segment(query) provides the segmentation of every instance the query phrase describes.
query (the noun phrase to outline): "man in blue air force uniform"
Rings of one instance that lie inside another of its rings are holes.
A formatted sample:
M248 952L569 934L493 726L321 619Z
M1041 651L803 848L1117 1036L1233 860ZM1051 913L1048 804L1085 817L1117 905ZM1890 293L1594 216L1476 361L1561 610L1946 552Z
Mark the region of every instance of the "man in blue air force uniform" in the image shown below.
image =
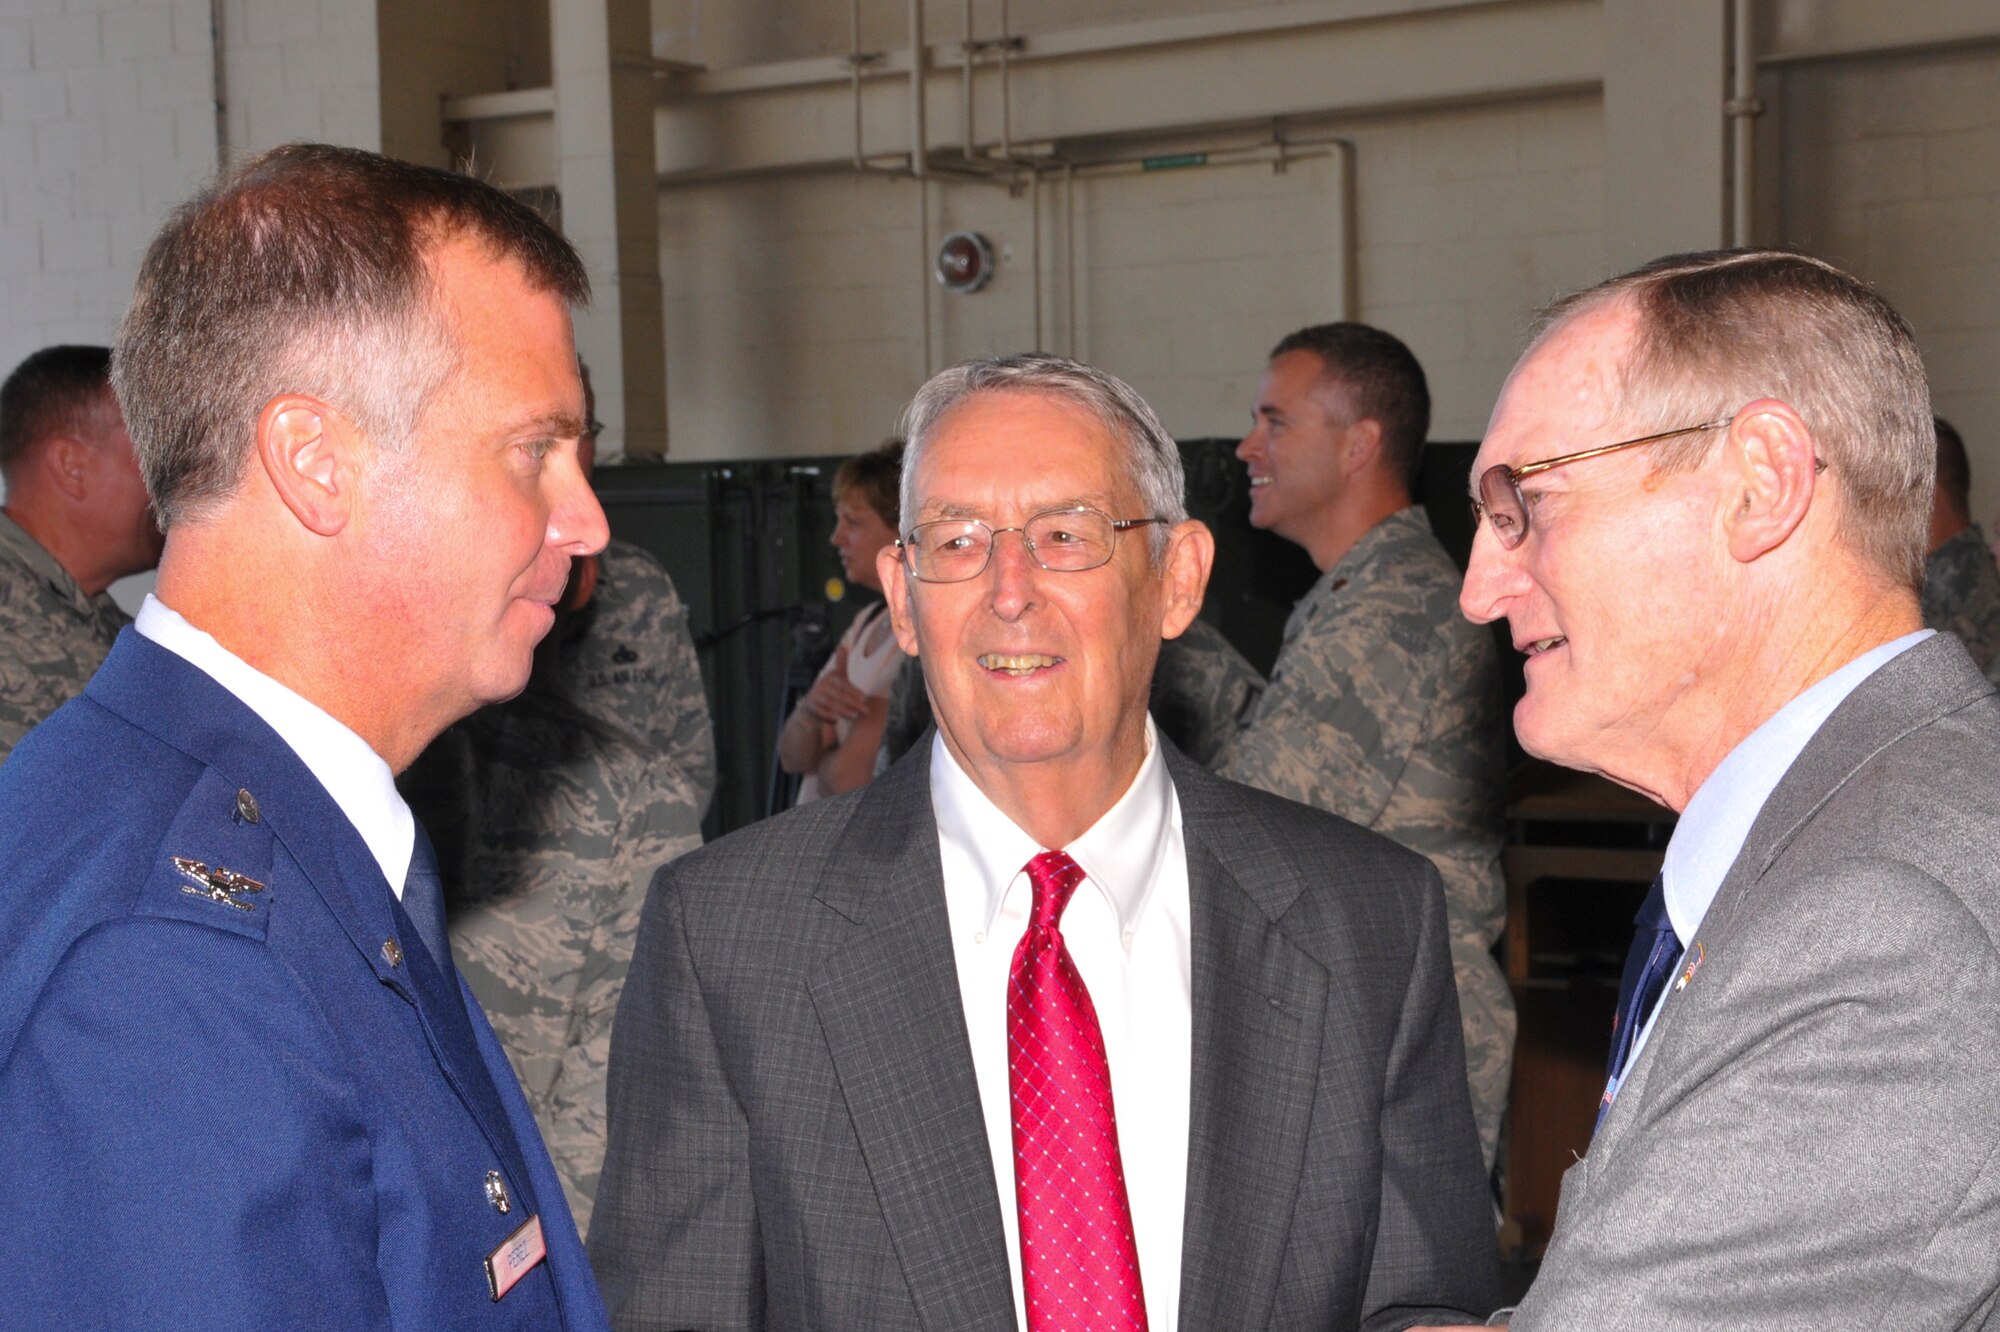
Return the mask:
M85 692L26 738L0 773L0 1125L6 1125L0 1218L13 1273L0 1296L0 1327L602 1329L605 1317L555 1175L504 1055L450 960L431 849L391 781L454 718L521 689L574 557L603 547L606 523L576 463L584 411L567 307L588 293L579 259L544 222L484 184L348 150L298 144L266 155L176 213L150 248L115 353L114 378L167 539L156 590Z

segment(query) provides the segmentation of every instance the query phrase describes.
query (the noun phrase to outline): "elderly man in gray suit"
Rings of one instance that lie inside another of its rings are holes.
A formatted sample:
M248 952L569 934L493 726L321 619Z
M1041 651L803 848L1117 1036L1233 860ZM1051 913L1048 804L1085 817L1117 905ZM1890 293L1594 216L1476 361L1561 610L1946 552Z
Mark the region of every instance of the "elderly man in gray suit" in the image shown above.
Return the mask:
M1674 255L1563 301L1507 383L1473 472L1482 517L1461 603L1474 620L1505 618L1528 665L1516 728L1530 752L1611 777L1682 812L1629 960L1601 1117L1587 1156L1567 1172L1554 1239L1533 1289L1512 1317L1514 1329L1985 1328L2000 1326L2000 1120L1992 1093L2000 1050L2000 705L1957 638L1923 631L1917 593L1927 542L1934 446L1925 374L1906 323L1862 283L1815 259L1779 251Z
M803 807L673 863L656 878L615 1029L610 1070L610 1143L590 1253L620 1328L780 1328L975 1331L1394 1328L1489 1305L1496 1247L1464 1080L1441 889L1429 862L1349 823L1211 776L1162 741L1147 717L1148 683L1160 645L1197 615L1213 554L1211 534L1186 516L1179 452L1146 405L1122 382L1069 360L1028 355L949 369L922 388L907 414L902 539L878 564L900 644L923 659L936 736L863 791Z

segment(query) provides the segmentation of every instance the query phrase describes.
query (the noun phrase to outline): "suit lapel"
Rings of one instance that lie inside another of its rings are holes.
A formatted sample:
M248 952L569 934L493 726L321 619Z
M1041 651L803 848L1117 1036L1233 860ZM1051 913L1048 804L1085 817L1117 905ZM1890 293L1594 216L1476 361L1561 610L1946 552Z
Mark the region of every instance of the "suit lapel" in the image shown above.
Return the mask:
M807 983L884 1217L924 1327L940 1332L1015 1326L1010 1271L949 932L925 752L897 765L867 789L835 850L817 894L820 905L839 918L832 946Z
M1235 835L1222 784L1169 749L1170 766L1183 813L1190 888L1193 1023L1188 1177L1179 1322L1186 1327L1263 1326L1270 1315L1303 1166L1329 988L1326 971L1289 941L1275 922L1297 886L1255 894L1226 867Z
M414 1005L440 1067L514 1181L527 1188L524 1163L492 1081L511 1070L489 1070L479 1052L462 1005L451 1005L448 977L436 968L368 849L344 812L273 729L207 674L128 627L89 688L93 698L128 721L212 768L230 784L251 791L260 805L260 817L299 868L305 887L317 895L377 977ZM401 961L392 964L383 946L397 940ZM288 884L273 883L275 913Z
M1733 948L1735 927L1743 899L1835 793L1881 751L1915 731L1994 692L1954 635L1938 634L1902 652L1861 683L1823 723L1767 799L1716 894L1689 949L1689 960L1697 965L1688 987L1698 986L1701 968L1724 965ZM1586 1163L1607 1161L1628 1126L1641 1118L1656 1053L1669 1049L1676 1038L1680 1008L1671 990L1645 1046L1592 1144Z

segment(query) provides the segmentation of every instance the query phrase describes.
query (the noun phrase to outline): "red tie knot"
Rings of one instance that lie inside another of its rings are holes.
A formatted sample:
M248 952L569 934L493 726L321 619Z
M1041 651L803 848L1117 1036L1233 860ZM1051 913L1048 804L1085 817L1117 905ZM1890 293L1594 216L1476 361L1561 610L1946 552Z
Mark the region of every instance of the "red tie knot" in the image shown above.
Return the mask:
M1056 850L1039 853L1026 866L1033 889L1031 929L1054 930L1075 890L1085 877L1085 873L1065 851Z

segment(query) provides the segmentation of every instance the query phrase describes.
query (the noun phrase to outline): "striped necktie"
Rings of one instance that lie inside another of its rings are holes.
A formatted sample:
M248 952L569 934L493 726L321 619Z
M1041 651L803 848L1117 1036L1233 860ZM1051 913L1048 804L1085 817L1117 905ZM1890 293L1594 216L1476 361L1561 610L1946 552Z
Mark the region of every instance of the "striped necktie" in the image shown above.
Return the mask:
M1600 1126L1626 1071L1635 1041L1684 953L1665 906L1663 876L1656 877L1635 919L1635 933L1622 976L1618 1006L1614 1019L1606 1083L1596 1122Z

